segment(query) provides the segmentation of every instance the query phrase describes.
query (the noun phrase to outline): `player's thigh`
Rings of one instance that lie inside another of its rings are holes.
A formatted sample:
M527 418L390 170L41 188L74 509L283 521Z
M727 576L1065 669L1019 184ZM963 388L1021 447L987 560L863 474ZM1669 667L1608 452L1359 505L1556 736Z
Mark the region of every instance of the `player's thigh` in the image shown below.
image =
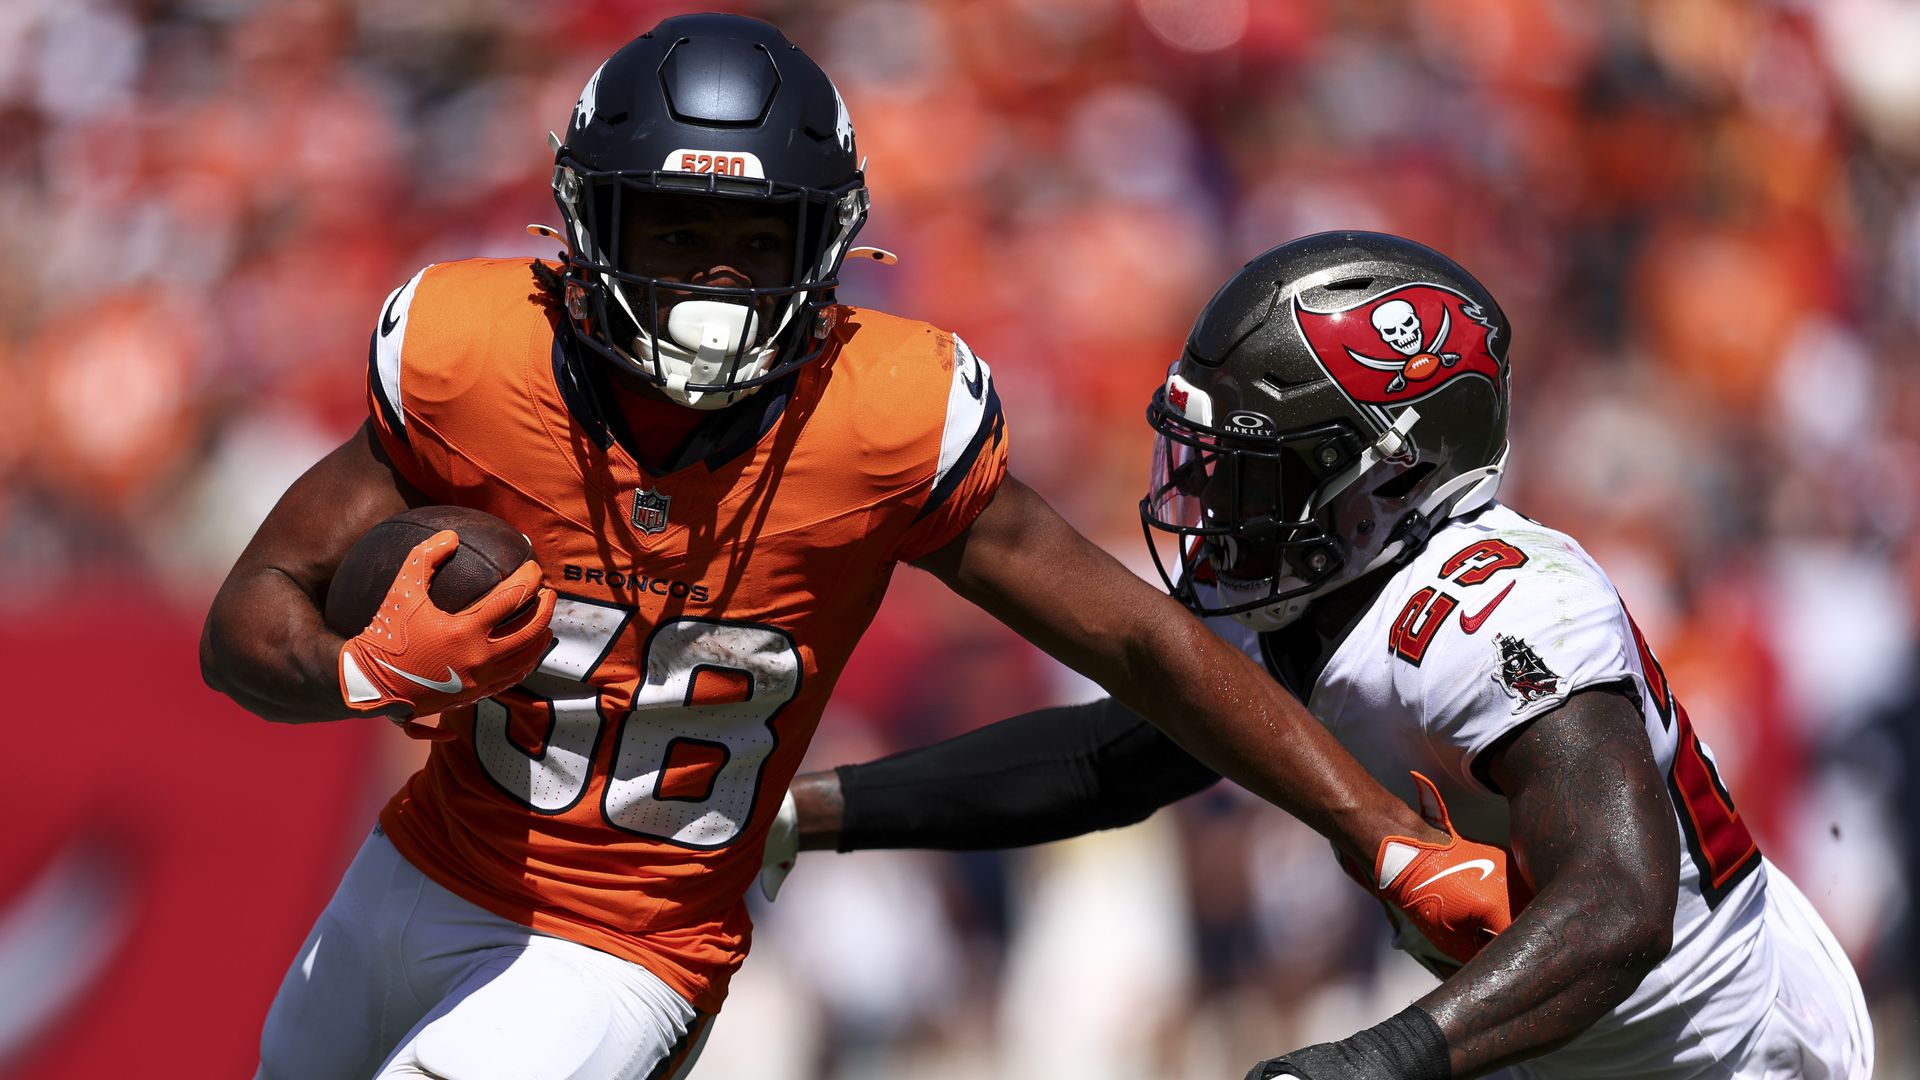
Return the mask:
M695 1053L710 1021L644 968L579 944L537 936L520 947L498 950L475 967L406 1037L377 1075L383 1080L432 1076L441 1080L650 1080L682 1073Z
M393 939L416 902L424 881L378 832L365 842L294 958L271 1005L262 1032L259 1080L342 1080L368 1077L397 1040L417 1022L426 1006L408 993L393 954Z

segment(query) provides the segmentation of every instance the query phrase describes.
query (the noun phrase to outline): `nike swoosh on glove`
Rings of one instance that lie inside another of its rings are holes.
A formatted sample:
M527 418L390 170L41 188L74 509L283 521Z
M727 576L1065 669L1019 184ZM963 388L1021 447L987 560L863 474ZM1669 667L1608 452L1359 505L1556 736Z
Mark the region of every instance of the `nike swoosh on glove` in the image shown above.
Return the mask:
M409 714L392 718L411 737L439 741L454 736L413 719L475 702L514 685L532 671L553 641L549 626L558 594L541 584L541 568L529 559L473 604L457 613L444 612L429 599L428 588L434 574L458 549L459 537L453 530L441 530L412 549L367 629L347 641L340 652L339 675L344 702L357 713L387 712L395 703L407 706ZM519 613L532 600L531 612Z
M1381 840L1371 880L1343 859L1343 865L1361 885L1395 911L1430 944L1458 964L1464 964L1490 940L1510 925L1513 917L1531 898L1531 891L1522 879L1509 877L1509 858L1505 849L1468 840L1456 831L1437 788L1427 776L1412 772L1419 792L1423 818L1450 837L1440 845L1394 835Z
M758 879L762 895L770 902L775 901L782 885L795 866L798 854L798 820L796 803L790 789L784 799L780 810L770 830L763 854L762 869Z

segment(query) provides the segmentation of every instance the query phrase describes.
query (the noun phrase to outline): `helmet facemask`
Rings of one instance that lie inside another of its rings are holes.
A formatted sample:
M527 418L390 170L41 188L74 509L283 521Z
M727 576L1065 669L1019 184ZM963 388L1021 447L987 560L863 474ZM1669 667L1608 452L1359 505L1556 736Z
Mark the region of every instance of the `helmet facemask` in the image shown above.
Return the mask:
M1344 560L1311 508L1327 477L1359 455L1358 443L1347 424L1334 423L1281 435L1246 435L1186 418L1167 404L1163 388L1149 406L1148 417L1156 431L1149 490L1139 505L1149 548L1169 593L1199 615L1242 615L1311 593L1340 573ZM1165 558L1155 532L1174 537L1174 556Z
M1491 501L1500 466L1436 486L1433 467L1410 452L1410 435L1419 414L1406 408L1393 426L1368 442L1344 419L1293 430L1252 435L1229 430L1234 418L1219 426L1194 421L1168 405L1164 386L1155 396L1147 416L1157 432L1149 491L1139 506L1153 559L1171 595L1201 617L1228 616L1257 631L1275 631L1298 619L1314 599L1421 548L1436 522ZM1176 556L1165 559L1156 532L1176 537Z
M840 264L866 217L867 193L859 173L836 189L812 188L751 177L665 171L593 171L563 152L555 169L553 187L568 233L567 306L578 340L625 371L654 386L676 403L701 410L722 408L818 356L824 345L824 312L832 303ZM765 207L783 215L793 238L783 280L741 286L700 284L640 272L621 251L625 229L634 215L666 198L713 200L716 212Z
M1299 237L1250 259L1221 286L1203 309L1147 414L1159 437L1151 487L1139 506L1153 556L1172 594L1199 615L1228 615L1258 631L1275 630L1298 618L1317 597L1414 558L1437 528L1492 501L1505 462L1509 375L1505 355L1511 330L1493 297L1463 267L1423 244L1386 234L1342 230ZM1154 541L1170 534L1178 543L1171 560Z

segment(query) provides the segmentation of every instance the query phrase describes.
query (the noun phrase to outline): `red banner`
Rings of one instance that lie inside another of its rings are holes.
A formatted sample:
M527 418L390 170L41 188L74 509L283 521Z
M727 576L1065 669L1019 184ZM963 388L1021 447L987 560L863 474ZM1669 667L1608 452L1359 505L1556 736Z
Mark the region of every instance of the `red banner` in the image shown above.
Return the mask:
M204 687L197 672L198 613L165 613L156 602L103 597L58 608L9 612L0 625L0 665L16 698L8 708L8 822L0 834L0 995L8 1002L0 1029L0 1077L69 1080L133 1074L160 1078L252 1075L261 1023L281 976L372 821L384 791L373 762L385 724L347 721L293 727L259 721Z

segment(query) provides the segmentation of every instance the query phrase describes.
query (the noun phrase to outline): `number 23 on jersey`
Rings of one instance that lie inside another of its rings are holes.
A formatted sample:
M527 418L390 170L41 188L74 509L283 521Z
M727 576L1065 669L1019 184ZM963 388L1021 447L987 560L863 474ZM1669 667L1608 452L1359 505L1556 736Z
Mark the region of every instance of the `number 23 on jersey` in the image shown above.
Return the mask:
M1629 614L1628 618L1650 699L1663 727L1675 738L1674 758L1667 779L1687 849L1699 872L1701 890L1709 906L1715 906L1759 864L1760 852L1684 709L1667 684L1663 671ZM1446 592L1429 585L1410 596L1389 633L1388 649L1401 660L1419 667L1430 645L1462 603ZM1463 586L1481 585L1502 571L1525 566L1528 555L1503 540L1485 538L1463 549L1444 562L1439 576ZM1511 581L1474 611L1462 609L1458 621L1462 633L1475 634L1514 586Z

